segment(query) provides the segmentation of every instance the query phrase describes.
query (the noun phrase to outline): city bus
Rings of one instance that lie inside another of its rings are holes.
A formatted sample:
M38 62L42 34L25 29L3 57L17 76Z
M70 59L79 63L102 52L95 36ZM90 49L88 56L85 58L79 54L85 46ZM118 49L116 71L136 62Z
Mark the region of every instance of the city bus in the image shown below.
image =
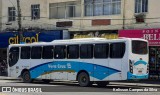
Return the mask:
M9 77L18 77L22 78L23 82L27 83L32 82L37 79L43 80L44 82L48 83L55 80L64 81L78 81L78 84L83 87L88 86L95 83L99 86L105 86L111 81L133 80L136 79L147 79L149 71L148 58L148 43L145 39L131 38L122 38L110 40L103 38L85 38L81 39L59 40L57 40L50 42L37 42L29 44L15 44L9 45L8 50L8 65L9 63L8 73Z

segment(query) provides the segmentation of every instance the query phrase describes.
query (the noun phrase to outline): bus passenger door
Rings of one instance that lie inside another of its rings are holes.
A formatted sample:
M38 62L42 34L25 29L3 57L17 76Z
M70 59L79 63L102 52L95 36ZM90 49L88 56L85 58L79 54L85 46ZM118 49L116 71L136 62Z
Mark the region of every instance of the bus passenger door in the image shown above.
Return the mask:
M17 77L20 75L16 73L19 72L17 70L17 68L18 70L17 65L20 65L18 64L19 58L19 47L12 47L9 51L9 53L8 58L9 56L8 60L9 64L9 69L8 76L11 77Z

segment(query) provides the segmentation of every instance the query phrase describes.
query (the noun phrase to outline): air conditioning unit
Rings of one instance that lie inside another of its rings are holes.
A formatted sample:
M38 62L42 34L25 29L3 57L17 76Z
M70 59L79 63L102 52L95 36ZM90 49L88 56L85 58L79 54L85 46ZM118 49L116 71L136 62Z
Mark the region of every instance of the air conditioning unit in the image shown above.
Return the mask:
M136 23L144 23L145 22L146 14L142 13L139 13L134 15L135 17Z

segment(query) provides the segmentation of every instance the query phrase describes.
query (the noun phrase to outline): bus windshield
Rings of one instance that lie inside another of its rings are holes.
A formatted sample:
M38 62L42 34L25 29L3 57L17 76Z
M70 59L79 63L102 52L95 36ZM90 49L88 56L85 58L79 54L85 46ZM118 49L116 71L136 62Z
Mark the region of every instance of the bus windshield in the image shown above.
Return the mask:
M137 54L147 54L148 52L148 48L147 50L148 46L147 48L147 42L135 40L133 40L132 43L132 53Z

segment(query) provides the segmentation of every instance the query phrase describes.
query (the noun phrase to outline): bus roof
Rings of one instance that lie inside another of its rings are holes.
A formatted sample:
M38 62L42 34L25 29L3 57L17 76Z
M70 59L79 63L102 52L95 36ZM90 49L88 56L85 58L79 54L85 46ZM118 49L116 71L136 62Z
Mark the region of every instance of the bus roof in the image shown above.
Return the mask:
M109 42L107 43L114 42L122 42L132 40L137 40L146 41L146 42L148 41L143 39L137 38L126 38L112 39L98 38L83 38L79 39L75 39L61 40L55 40L51 42L37 42L31 43L27 44L29 43L25 44L13 44L9 45L9 47L16 46L34 46L49 45L61 45L65 44L63 45L68 44L78 44L76 43L83 44L89 44L90 42L90 44L94 43L98 43Z

